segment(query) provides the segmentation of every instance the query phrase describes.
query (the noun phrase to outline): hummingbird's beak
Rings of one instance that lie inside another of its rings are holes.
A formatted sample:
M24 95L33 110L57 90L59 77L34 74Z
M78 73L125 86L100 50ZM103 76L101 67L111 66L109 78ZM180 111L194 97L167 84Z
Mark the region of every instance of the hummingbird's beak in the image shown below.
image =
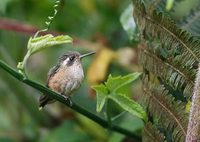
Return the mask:
M80 55L80 59L84 58L84 57L92 55L96 53L96 51L92 51L94 52L87 53L82 55Z

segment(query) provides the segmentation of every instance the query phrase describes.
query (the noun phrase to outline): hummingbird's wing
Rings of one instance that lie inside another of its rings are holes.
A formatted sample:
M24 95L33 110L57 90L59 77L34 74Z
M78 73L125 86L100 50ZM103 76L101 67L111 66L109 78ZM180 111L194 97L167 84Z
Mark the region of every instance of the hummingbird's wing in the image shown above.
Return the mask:
M46 104L51 103L55 101L51 98L45 95L41 95L43 96L40 96L39 101L39 107L42 108L43 108ZM47 82L46 86L49 87L48 85L49 83L49 79L50 81L51 77L53 77L58 70L60 66L61 65L57 65L55 66L49 70L48 75Z
M54 76L57 72L60 67L60 65L57 65L53 67L49 70L48 74L47 83L47 87L50 87L48 86L50 78Z

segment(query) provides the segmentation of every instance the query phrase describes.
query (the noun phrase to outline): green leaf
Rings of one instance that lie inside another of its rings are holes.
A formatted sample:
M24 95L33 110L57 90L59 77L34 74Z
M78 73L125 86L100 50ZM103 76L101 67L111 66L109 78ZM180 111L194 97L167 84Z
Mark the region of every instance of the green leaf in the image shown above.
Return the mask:
M54 37L53 35L49 34L47 34L47 35L34 38L31 37L28 42L28 46L27 47L31 54L33 54L42 50L48 47L50 47L56 45L67 43L72 43L72 41L73 41L71 37L67 35L63 35Z
M167 0L166 7L167 12L168 11L172 9L174 2L174 0Z
M130 40L137 39L136 34L136 25L132 15L133 11L133 7L132 4L129 4L126 8L121 15L120 20L121 23L123 28L126 32L127 33Z
M28 50L22 62L18 62L18 63L17 67L20 73L26 76L25 69L26 71L25 67L28 59L31 55L44 49L52 46L66 43L72 43L72 41L73 41L71 37L67 35L63 35L54 37L53 35L49 34L46 35L32 38L32 37L29 39L28 44L27 46Z
M115 77L109 76L107 81L104 86L104 84L96 85L92 87L96 92L97 96L97 104L96 108L97 112L100 112L105 104L106 100L107 99L111 99L119 105L125 110L136 116L145 120L146 122L147 118L146 114L143 108L137 103L124 95L120 95L122 94L116 92L117 90L131 82L135 80L139 77L140 73L138 73L136 72L122 77L122 76Z
M147 121L147 117L146 113L141 105L136 102L133 100L122 94L117 94L119 95L109 95L108 97L118 104L125 110L132 114L133 115L134 115L144 120L145 120L145 122Z
M141 73L136 72L131 74L121 77L123 76L114 77L113 78L110 74L107 81L106 84L105 82L106 86L110 92L114 93L122 87L132 82L137 79L140 75Z
M7 7L11 1L14 1L12 0L4 0L0 1L0 12L1 14L5 14L6 12Z
M97 96L97 100L96 111L99 112L101 111L105 103L107 95L108 95L108 91L105 85L101 84L100 85L92 86L92 87L96 92Z

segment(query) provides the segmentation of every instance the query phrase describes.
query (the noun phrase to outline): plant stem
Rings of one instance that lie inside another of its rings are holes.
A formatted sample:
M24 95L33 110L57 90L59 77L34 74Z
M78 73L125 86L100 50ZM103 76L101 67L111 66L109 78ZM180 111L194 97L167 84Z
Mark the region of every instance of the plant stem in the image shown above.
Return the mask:
M123 128L116 125L111 125L111 127L110 127L108 122L92 113L85 109L73 102L73 105L70 107L70 105L68 101L66 101L64 97L57 93L38 83L33 81L26 78L21 74L16 71L11 67L1 60L0 61L0 67L3 69L11 75L20 81L34 88L48 96L51 97L56 100L64 104L74 110L94 121L100 125L105 128L109 128L111 130L125 135L134 138L135 141L141 141L141 137L138 136L132 132L128 130Z
M25 56L24 57L24 58L20 67L19 68L25 76L26 77L27 77L26 70L26 65L29 58L31 54L29 50L28 50Z
M194 91L192 99L192 105L190 111L188 127L187 132L186 138L186 142L196 142L200 140L200 65L199 63L198 72L199 73L197 73L195 82Z
M122 112L117 115L111 118L113 119L110 120L114 121L126 113L126 111L124 111Z
M109 109L110 105L110 101L109 98L107 98L106 103L106 114L107 120L109 127L112 127L112 122L110 112L110 107Z

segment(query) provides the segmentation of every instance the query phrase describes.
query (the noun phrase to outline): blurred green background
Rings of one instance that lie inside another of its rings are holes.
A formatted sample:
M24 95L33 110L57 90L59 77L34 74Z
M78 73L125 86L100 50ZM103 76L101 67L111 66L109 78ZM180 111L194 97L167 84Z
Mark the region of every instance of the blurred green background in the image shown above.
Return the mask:
M131 35L133 40L129 40L128 34L135 33L135 27L130 28L127 34L123 28L121 22L126 21L126 17L120 21L120 17L127 8L131 2L130 0L120 1L122 0L61 0L61 4L58 8L58 13L50 27L49 32L60 34L68 34L74 38L74 45L69 45L55 46L34 55L29 59L28 66L28 72L29 78L42 84L46 84L47 73L50 68L56 64L58 57L67 51L75 50L84 53L95 49L97 53L94 57L89 57L82 62L86 77L84 82L80 89L75 92L72 99L79 104L91 112L96 113L96 100L95 95L89 86L102 82L107 78L108 74L117 75L123 75L135 71L141 71L137 60L138 50L136 49L137 35ZM9 76L5 71L0 70L0 142L30 141L49 142L102 142L107 141L111 142L130 141L134 141L130 138L127 138L120 134L114 133L104 129L95 123L80 115L57 102L48 106L42 111L38 111L38 99L41 93ZM27 51L26 47L28 40L34 33L38 29L44 29L47 17L53 14L53 6L56 1L50 0L0 0L0 58L13 67L16 68L17 63L22 60ZM114 123L141 135L141 130L143 126L142 121L126 113L115 121ZM186 1L181 5L176 5L177 9L176 13L172 12L172 16L177 20L190 10L195 4L196 0ZM124 92L135 99L141 93L139 81L123 89ZM112 105L113 115L119 114L122 110L114 104ZM106 114L102 113L97 115L104 118Z

